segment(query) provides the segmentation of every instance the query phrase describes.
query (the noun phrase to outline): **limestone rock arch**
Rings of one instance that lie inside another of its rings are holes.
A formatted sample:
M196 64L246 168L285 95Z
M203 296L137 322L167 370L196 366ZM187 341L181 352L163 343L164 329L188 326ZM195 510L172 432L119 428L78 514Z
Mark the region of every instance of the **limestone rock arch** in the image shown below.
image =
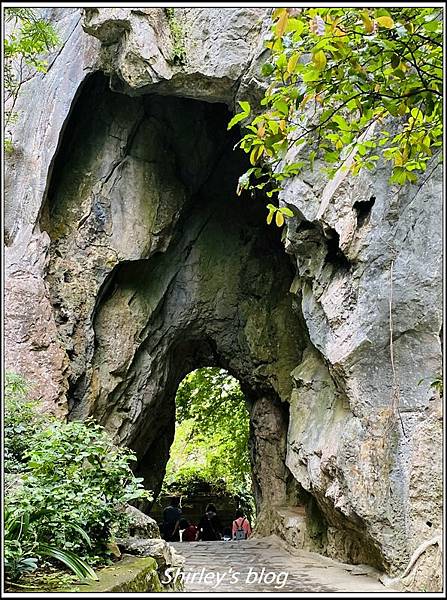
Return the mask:
M231 151L235 141L226 131L225 121L239 99L256 99L263 92L258 70L263 60L262 32L269 22L264 8L178 9L185 33L186 64L170 65L172 41L163 9L45 9L46 15L57 22L63 41L46 75L33 78L24 86L16 107L27 114L14 131L15 154L7 159L6 207L6 363L36 382L35 390L47 409L74 417L95 414L122 441L136 448L142 472L164 462L171 434L173 394L182 372L204 364L221 365L237 376L253 406L254 471L261 495L273 490L277 502L307 507L308 544L341 560L372 563L394 575L404 571L413 553L436 534L442 523L441 401L429 384L441 365L442 282L441 169L434 170L421 187L390 188L386 166L355 178L342 174L328 183L319 167L289 181L279 198L297 213L280 235L265 226L261 202L247 198L230 200L244 158ZM390 366L389 328L391 285L396 378ZM400 418L390 413L390 395L397 382L400 392ZM271 501L273 530L285 534ZM156 426L164 443L152 447Z

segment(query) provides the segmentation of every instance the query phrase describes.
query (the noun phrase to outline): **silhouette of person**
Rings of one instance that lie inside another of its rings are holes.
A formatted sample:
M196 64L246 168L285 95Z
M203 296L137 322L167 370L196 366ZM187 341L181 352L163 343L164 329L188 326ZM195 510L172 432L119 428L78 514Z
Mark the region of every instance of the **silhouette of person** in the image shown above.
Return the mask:
M179 541L179 528L181 516L182 514L180 506L180 497L172 497L169 505L163 510L163 536L166 541Z
M217 516L217 512L216 508L214 504L208 504L206 508L205 513L202 517L198 525L199 532L198 537L199 540L206 541L220 540L221 538L222 526L219 517Z

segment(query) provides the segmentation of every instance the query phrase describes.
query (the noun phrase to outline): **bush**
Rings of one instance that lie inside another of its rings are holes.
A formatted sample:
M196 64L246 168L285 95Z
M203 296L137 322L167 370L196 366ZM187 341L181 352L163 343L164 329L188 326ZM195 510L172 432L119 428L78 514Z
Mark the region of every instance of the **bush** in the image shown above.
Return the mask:
M134 456L130 450L116 447L102 427L91 422L79 422L65 423L56 421L33 436L33 448L27 452L28 462L22 485L8 501L8 505L15 510L16 515L30 515L30 536L35 535L39 540L74 552L91 564L102 563L109 553L108 545L117 531L126 524L122 508L127 501L147 495L138 479L134 477L129 465Z
M27 396L28 390L28 385L22 377L14 373L5 373L5 408L3 433L4 437L4 468L6 473L21 473L26 467L25 453L30 449L34 434L44 426L47 418L37 413L38 402L28 400Z
M115 446L109 434L99 425L91 421L66 423L58 419L46 419L37 415L35 404L26 399L26 387L22 379L9 374L5 388L5 453L9 458L10 472L20 472L21 484L5 498L5 504L5 556L5 573L12 581L35 567L37 559L49 556L61 560L73 570L82 571L80 560L90 565L108 562L110 558L109 546L115 535L127 526L127 517L122 509L128 501L149 496L130 468L130 462L136 459L134 453L128 449Z

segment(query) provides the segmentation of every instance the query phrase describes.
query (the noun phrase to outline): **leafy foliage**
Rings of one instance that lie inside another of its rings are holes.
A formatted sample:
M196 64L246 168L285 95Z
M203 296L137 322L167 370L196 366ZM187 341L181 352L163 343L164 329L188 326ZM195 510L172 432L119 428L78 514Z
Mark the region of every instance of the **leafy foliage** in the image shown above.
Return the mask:
M51 557L61 562L80 578L97 579L95 572L85 561L69 551L40 541L37 535L31 531L31 522L28 514L17 514L15 510L7 505L5 509L5 540L4 544L5 554L5 573L10 580L15 581L26 575L35 571L38 567L39 557Z
M436 391L442 398L443 395L443 381L442 376L438 376L431 382L430 387Z
M122 509L129 500L150 496L142 487L141 479L135 478L129 464L135 457L132 451L114 445L108 433L100 426L91 421L66 423L53 417L38 416L35 412L35 403L29 402L26 395L26 385L19 376L7 374L5 390L5 454L9 457L10 471L20 478L19 484L6 495L5 506L5 573L12 580L30 571L45 557L50 557L63 563L80 577L94 577L90 565L100 564L109 559L109 542L128 522ZM26 433L27 441L17 439Z
M25 455L31 447L33 436L43 425L45 418L37 412L38 402L27 400L28 385L22 377L16 374L7 372L5 376L5 411L3 428L4 444L4 468L6 473L18 473L26 469Z
M270 82L260 106L254 111L247 102L240 103L242 110L229 123L229 128L245 120L247 132L240 142L241 148L250 155L251 167L239 180L238 194L242 189L267 187L269 197L279 191L284 180L298 173L305 167L312 167L315 159L323 159L330 177L341 167L357 174L361 168L373 169L381 156L392 165L391 183L416 182L432 157L441 158L442 132L442 90L443 82L442 59L443 39L442 8L401 7L397 8L278 8L273 11L271 30L265 44L270 54L268 61L262 67L262 75ZM270 223L277 208L272 207L267 218ZM277 215L276 224L282 225L284 218Z
M9 7L4 9L5 18L10 32L4 37L4 82L5 100L8 104L5 113L5 151L9 153L14 149L10 137L10 127L17 117L14 108L21 86L37 72L45 73L47 69L47 62L42 56L60 43L59 37L51 24L36 16L36 11L30 8Z
M128 449L115 447L109 436L100 426L90 422L78 422L66 423L55 421L33 436L33 445L26 455L28 460L22 484L8 502L9 506L15 509L16 515L28 515L30 519L30 535L36 535L39 540L75 553L94 564L109 554L106 546L124 520L122 508L127 501L146 495L139 480L135 479L128 463L135 457Z
M249 495L251 490L250 460L248 451L249 417L244 398L238 382L224 370L215 368L206 368L193 371L180 384L177 394L177 428L165 479L165 488L174 484L186 486L202 481L211 482L225 492L240 495Z

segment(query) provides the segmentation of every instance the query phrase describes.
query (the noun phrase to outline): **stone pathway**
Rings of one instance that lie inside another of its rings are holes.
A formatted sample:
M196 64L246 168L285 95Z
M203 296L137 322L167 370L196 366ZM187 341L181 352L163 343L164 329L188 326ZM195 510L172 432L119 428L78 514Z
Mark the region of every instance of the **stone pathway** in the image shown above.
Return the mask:
M337 592L392 592L376 579L366 574L370 569L341 564L317 554L303 551L294 551L292 555L284 549L275 537L267 537L236 542L206 542L172 543L176 550L185 557L185 592L232 592L236 593L277 592L293 592L297 593L308 592L322 593Z

